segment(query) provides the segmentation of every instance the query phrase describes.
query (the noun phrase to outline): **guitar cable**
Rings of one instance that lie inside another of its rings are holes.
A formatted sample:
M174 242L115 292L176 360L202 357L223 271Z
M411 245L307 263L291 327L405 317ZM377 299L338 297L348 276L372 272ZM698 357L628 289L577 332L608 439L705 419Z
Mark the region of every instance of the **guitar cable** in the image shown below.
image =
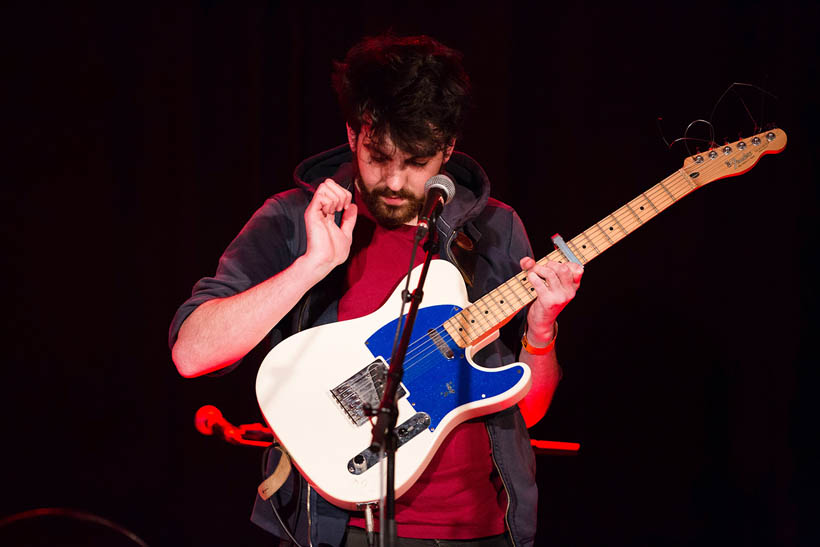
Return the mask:
M279 513L272 496L268 501L277 520L281 528L287 535L292 543L297 547L303 547L295 538L289 527L285 524L284 520ZM298 526L299 513L298 509L301 503L302 483L302 478L300 474L291 472L298 478L297 486L298 484L296 502L297 512L294 527ZM262 474L263 480L267 475L267 468L270 452L277 444L275 442L265 449L262 460ZM278 498L279 492L274 494L281 503L281 499ZM310 529L307 533L310 534Z

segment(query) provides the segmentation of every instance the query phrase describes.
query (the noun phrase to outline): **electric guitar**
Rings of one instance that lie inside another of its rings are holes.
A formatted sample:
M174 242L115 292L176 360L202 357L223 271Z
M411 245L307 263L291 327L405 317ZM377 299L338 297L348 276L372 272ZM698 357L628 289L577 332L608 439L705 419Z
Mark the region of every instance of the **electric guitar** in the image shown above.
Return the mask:
M378 407L386 377L401 300L402 281L381 308L368 316L307 329L274 346L261 365L256 382L257 399L265 419L304 477L325 499L345 509L356 509L359 504L380 499L379 454L370 452L371 428L364 406ZM524 397L531 383L530 369L521 362L491 369L474 364L472 355L498 336L498 328L536 298L534 290L522 272L475 302L470 304L462 277L453 265L443 260L432 261L424 293L404 365L404 376L398 395L398 446L395 464L396 496L404 494L421 474L447 434L462 421L511 407ZM539 261L587 263L684 196L714 180L739 175L751 169L763 155L783 151L788 137L782 130L775 129L686 158L682 168L575 237ZM421 266L411 272L411 286L415 286Z

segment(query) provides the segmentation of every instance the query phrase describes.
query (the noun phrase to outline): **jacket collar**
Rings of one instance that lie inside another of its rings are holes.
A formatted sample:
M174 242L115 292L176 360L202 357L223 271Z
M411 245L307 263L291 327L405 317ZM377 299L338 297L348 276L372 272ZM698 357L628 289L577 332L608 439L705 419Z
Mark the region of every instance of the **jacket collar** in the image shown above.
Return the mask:
M477 162L466 154L456 151L445 166L445 171L456 183L456 193L452 200L445 206L440 219L439 229L444 237L448 238L456 228L463 226L477 216L486 206L490 193L490 184L486 174ZM348 145L344 144L308 158L299 164L294 171L294 181L296 185L312 194L318 185L327 178L331 178L342 186L352 191L354 172L351 152Z

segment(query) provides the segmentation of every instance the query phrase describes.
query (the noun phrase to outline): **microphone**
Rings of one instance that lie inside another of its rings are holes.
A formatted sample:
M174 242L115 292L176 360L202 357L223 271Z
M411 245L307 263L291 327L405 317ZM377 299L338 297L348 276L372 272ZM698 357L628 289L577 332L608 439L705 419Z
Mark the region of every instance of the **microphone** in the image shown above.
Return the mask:
M444 206L451 201L455 193L455 186L453 181L447 175L441 174L437 174L429 179L425 184L425 191L426 199L418 218L418 226L416 234L417 241L427 235L431 225L434 225Z
M212 435L216 434L223 437L231 430L236 428L226 420L219 409L212 405L206 405L198 409L195 415L195 427L202 435Z

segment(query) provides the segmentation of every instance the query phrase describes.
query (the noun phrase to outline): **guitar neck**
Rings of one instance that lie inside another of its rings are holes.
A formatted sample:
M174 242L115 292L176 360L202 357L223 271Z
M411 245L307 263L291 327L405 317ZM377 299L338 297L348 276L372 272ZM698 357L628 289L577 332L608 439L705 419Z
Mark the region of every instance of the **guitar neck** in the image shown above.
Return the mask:
M681 169L646 191L567 242L567 246L582 264L587 263L608 249L680 199L699 187L695 179ZM444 327L461 348L475 344L507 322L520 310L536 299L535 290L523 272L504 283L481 298L444 323ZM570 259L557 249L537 262L542 265L548 261L564 263Z
M699 187L694 180L681 169L638 196L623 206L582 232L574 238L567 242L567 246L582 264L587 263L598 256L680 199ZM569 260L560 250L557 249L537 262L542 264L548 261L565 262Z
M780 129L771 129L702 154L697 154L686 159L682 168L565 243L581 264L586 264L692 191L715 180L740 175L750 170L763 155L782 152L787 142L786 133ZM535 299L535 291L523 271L445 322L443 326L461 348L475 344L511 319L516 313ZM557 249L537 262L542 265L548 261L564 263L570 259Z

